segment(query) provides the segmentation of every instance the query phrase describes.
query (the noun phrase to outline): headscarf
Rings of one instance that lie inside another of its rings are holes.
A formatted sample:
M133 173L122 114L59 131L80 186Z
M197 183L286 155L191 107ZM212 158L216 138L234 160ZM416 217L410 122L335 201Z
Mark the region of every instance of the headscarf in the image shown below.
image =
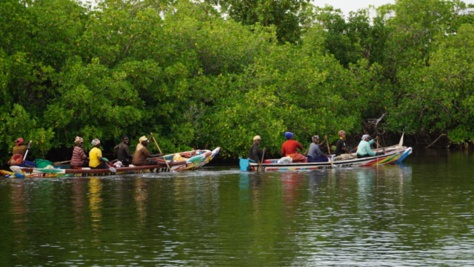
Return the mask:
M81 143L83 143L83 138L79 136L76 136L74 143L77 145Z
M23 145L24 143L24 139L20 137L15 141L15 142L17 146Z
M253 137L253 141L260 140L261 140L261 137L258 135L257 135Z
M312 140L318 139L319 141L319 136L318 135L314 135L312 138Z
M139 142L142 143L140 142L145 142L149 141L147 137L145 136L143 136L139 138Z
M96 146L100 144L100 140L96 138L92 140L91 144L94 146Z
M362 140L365 140L370 138L370 135L366 134L365 134L362 136Z
M290 139L293 138L293 133L291 132L285 132L285 137L286 139Z

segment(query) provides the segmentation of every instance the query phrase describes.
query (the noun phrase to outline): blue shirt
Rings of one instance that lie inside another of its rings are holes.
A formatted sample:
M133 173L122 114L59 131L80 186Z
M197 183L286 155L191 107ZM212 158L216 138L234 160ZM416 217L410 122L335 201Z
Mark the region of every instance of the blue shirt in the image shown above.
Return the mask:
M323 155L322 151L320 149L319 145L314 143L311 143L309 149L309 150L307 155L312 157L313 159L317 159L318 157Z

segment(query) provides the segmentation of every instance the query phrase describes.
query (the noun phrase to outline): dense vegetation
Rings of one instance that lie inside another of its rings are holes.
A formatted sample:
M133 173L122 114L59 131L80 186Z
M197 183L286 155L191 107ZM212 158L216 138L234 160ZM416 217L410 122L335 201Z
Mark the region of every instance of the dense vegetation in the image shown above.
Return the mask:
M404 132L427 144L444 134L451 144L467 146L472 143L474 127L474 19L473 10L460 1L424 0L398 0L393 4L351 13L346 17L341 12L330 7L319 8L304 0L221 1L123 0L105 0L96 5L89 5L71 0L2 0L0 4L0 92L3 101L0 110L0 148L5 162L16 138L20 136L35 141L31 151L35 157L48 157L48 152L58 148L70 148L76 134L88 140L98 137L106 144L116 144L124 133L136 140L142 135L154 132L164 152L184 150L194 147L207 148L222 147L220 157L229 158L245 155L254 135L261 134L267 153L278 154L284 131L294 131L297 139L308 145L313 134L327 135L333 142L337 137L337 130L344 129L354 137L363 132L372 134ZM376 127L369 127L368 118L384 118ZM106 145L104 150L111 150L111 145Z

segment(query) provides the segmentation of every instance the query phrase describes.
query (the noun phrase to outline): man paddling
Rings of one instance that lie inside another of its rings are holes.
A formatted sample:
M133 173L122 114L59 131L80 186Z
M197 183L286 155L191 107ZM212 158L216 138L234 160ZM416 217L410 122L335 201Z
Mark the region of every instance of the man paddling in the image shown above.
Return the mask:
M372 150L370 145L374 143L374 140L368 134L364 134L362 137L362 139L359 144L357 150L357 157L360 158L374 156L378 155L382 155L385 153L383 152L377 152Z
M263 151L260 148L261 137L258 135L257 135L253 137L253 143L250 149L248 157L249 158L254 161L259 163L262 162L263 155Z
M320 145L320 140L318 135L314 135L312 138L312 142L313 141L310 145L307 156L307 161L310 162L327 162L328 160L328 155L325 154L321 151L320 146L321 145L327 140L325 139Z
M145 136L143 136L139 138L139 142L137 145L134 155L133 154L132 164L136 166L150 165L154 165L158 164L158 162L150 157L159 156L157 155L152 155L147 148L148 142L149 144L149 139Z

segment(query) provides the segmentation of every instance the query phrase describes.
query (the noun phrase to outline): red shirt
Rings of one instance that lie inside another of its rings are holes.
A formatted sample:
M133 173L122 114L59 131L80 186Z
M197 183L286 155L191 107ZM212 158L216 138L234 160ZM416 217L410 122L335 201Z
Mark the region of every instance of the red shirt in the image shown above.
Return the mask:
M301 144L297 141L292 139L289 139L282 144L282 147L281 154L284 156L296 153L298 148L302 150L303 148Z

